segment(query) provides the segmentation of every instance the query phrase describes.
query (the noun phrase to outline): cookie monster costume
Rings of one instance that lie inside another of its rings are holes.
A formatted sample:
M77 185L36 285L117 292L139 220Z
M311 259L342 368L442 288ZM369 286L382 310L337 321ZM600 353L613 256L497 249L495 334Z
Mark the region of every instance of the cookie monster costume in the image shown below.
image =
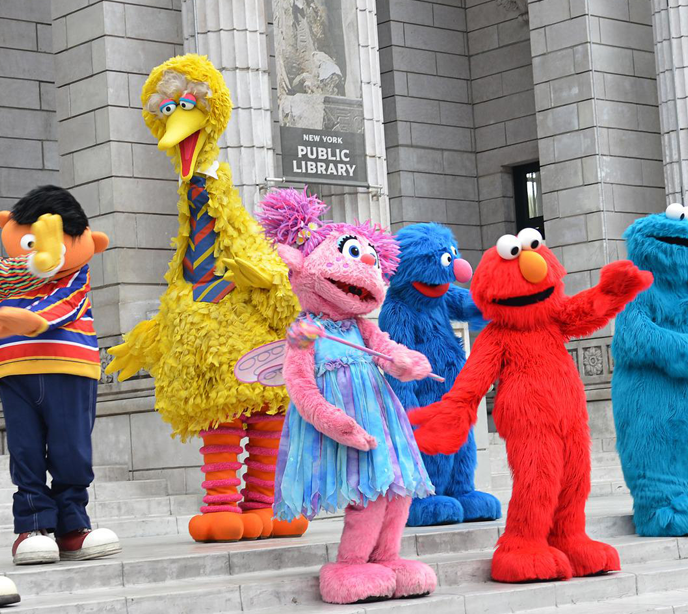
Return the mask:
M449 390L466 360L463 342L453 333L451 321L467 321L472 329L481 328L486 324L467 290L454 285L454 281L468 282L472 274L471 266L460 256L457 244L449 228L433 223L423 223L402 228L397 235L401 250L399 267L393 277L379 319L380 326L395 341L422 353L429 359L434 371L445 378L444 384L428 379L417 381L403 382L388 376L392 387L406 409L421 407L437 401ZM437 494L423 499L414 499L407 524L411 526L425 526L500 518L501 503L492 495L475 490L474 477L477 461L476 445L472 428L468 440L456 454L421 455Z
M674 202L662 213L642 218L633 223L625 233L629 258L640 268L650 271L654 276L654 284L630 303L617 318L612 348L615 366L612 382L612 397L618 449L626 482L634 499L634 519L637 533L642 536L680 536L688 534L688 367L688 222L688 209Z

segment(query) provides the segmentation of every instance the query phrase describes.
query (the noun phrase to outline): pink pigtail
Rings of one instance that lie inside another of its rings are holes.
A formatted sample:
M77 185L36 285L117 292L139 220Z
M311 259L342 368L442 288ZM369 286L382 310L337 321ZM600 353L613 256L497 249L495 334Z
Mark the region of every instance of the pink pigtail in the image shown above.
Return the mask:
M274 242L297 247L308 253L327 236L329 230L325 227L326 223L318 218L329 209L316 195L309 195L305 186L302 192L290 188L270 191L261 203L256 215L259 222L264 228L266 236Z

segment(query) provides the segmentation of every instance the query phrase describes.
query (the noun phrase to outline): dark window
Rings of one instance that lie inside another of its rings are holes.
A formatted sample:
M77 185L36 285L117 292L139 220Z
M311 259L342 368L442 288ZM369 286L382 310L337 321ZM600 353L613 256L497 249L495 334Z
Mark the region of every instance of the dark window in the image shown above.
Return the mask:
M514 197L515 203L517 231L527 228L535 228L545 237L539 162L513 167Z

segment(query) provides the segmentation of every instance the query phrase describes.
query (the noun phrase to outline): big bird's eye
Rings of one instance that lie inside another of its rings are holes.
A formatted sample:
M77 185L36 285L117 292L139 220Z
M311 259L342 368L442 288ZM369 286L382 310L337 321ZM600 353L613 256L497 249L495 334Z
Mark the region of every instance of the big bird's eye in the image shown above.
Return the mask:
M543 244L543 239L540 233L536 229L530 228L525 228L517 234L523 250L536 250Z
M30 251L34 249L35 243L35 236L32 234L26 234L21 238L20 243L21 248L26 251Z
M667 218L674 220L686 220L686 207L685 207L679 203L671 203L667 208L665 212Z
M197 102L196 96L186 91L181 97L179 103L182 109L187 110L187 111L192 109L196 106Z
M340 238L338 242L338 248L341 253L348 257L355 259L359 259L363 253L362 245L356 237L349 235Z
M445 267L447 267L451 265L452 261L452 256L450 253L446 252L440 257L441 264Z
M167 99L162 101L160 105L160 110L163 115L168 116L172 114L176 110L177 104L173 99Z
M496 246L499 256L503 259L508 260L512 260L516 258L520 255L522 248L521 242L518 237L511 235L503 235L497 242Z

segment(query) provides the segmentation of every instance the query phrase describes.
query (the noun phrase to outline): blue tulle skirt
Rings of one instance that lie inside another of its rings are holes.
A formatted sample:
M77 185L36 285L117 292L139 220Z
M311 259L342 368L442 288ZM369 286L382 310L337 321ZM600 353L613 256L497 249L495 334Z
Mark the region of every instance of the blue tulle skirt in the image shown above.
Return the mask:
M324 398L344 411L377 440L377 448L366 452L344 446L324 435L303 419L293 404L288 408L278 454L274 510L278 518L288 520L303 515L310 519L322 511L333 512L350 504L363 505L382 496L425 497L435 492L425 469L404 409L384 377L369 355L326 339L316 341L316 381ZM364 345L355 321L337 322L321 320L329 332Z

